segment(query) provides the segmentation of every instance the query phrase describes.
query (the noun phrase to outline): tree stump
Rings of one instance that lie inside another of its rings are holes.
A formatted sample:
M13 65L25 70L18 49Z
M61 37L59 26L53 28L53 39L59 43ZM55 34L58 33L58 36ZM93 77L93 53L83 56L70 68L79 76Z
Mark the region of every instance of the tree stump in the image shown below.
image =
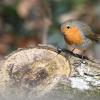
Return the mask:
M40 95L44 94L49 91L58 83L62 76L64 76L69 77L70 73L70 68L68 60L64 57L53 50L53 47L52 49L44 46L36 46L38 47L23 49L19 49L16 51L7 56L1 61L0 76L0 91L4 93L5 93L5 91L9 93L10 89L12 92L12 90L19 95L19 94L23 95L29 93L36 95Z

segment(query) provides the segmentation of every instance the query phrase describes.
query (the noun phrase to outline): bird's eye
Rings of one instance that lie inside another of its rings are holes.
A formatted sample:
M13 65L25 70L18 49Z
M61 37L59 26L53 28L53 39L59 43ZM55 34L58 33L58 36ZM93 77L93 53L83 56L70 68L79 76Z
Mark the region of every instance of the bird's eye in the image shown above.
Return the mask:
M70 26L67 26L67 29L70 29Z

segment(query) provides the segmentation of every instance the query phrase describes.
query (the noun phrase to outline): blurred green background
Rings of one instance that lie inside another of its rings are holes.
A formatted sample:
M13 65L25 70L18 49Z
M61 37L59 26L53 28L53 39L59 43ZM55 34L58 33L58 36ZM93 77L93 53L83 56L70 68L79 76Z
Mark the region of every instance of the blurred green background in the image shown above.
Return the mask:
M81 20L87 23L91 26L93 30L96 34L100 34L100 0L0 0L0 55L4 55L12 51L18 49L16 48L32 47L40 43L53 44L54 46L62 48L66 46L62 35L60 31L60 24L69 19L76 19Z

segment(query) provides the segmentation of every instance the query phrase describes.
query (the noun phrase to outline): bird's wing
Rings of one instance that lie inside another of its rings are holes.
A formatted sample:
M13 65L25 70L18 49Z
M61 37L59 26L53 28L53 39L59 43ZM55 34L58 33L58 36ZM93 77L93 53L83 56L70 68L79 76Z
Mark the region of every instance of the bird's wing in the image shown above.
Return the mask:
M92 40L97 42L100 41L100 36L99 35L97 36L91 29L88 25L82 22L81 21L79 25L81 26L79 26L81 30L79 31L82 31L84 33L86 37Z

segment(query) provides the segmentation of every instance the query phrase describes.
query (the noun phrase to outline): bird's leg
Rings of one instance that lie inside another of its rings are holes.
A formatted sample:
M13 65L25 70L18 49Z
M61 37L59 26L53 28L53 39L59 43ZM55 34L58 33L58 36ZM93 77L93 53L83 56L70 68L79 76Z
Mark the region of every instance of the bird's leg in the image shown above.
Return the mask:
M76 48L74 48L71 50L73 54L78 55L76 54L81 54L81 50Z
M81 54L82 59L81 57L81 62L83 63L84 58L86 55L86 50L83 50Z
M71 52L76 55L76 53L74 53L74 50L77 48L72 48ZM71 55L69 55L69 58L71 58Z
M75 48L74 47L71 51L74 53Z
M86 56L86 50L83 50L83 51L79 49L75 48L72 49L73 54L78 55L80 55L81 59L82 64L83 62L83 61Z

